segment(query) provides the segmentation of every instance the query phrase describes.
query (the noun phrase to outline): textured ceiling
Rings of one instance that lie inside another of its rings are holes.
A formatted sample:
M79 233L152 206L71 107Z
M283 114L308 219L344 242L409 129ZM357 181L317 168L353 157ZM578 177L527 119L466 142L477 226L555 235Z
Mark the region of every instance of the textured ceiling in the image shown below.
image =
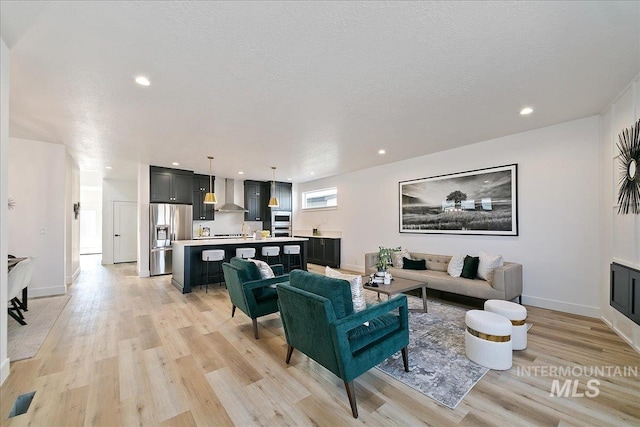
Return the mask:
M168 166L175 161L183 168L208 173L207 155L214 155L214 174L234 178L243 169L245 178L271 179L270 165L278 166L277 178L304 181L390 162L597 114L640 72L640 2L97 2L0 2L1 35L11 50L10 136L66 144L82 169L103 171L106 164L114 167L111 173L121 176L137 162ZM136 85L132 79L142 73L153 82L148 88ZM527 118L518 114L524 105L536 108ZM388 151L383 157L376 153L381 147Z

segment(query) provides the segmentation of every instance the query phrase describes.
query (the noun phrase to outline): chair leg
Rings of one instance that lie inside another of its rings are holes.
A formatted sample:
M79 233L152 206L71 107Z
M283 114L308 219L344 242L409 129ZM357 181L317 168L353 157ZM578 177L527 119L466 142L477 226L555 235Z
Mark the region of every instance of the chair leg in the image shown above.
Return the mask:
M521 294L518 298L520 306L521 304L522 306L522 298Z
M294 349L291 345L288 345L287 353L286 358L286 364L289 364L290 362L291 357Z
M8 309L8 314L13 318L19 323L22 325L26 325L26 322L13 312L12 309Z
M350 404L352 412L354 418L358 418L358 414L356 401L354 385L353 381L347 382L345 381L344 383Z
M409 372L408 361L408 349L409 348L405 347L401 349L404 367L405 372Z
M21 306L20 302L16 296L15 298L14 298L10 301L12 305L13 306L8 309L12 311L20 317L20 319L24 319L24 315L22 313Z
M232 310L231 317L234 317L236 309L236 306L234 305L232 305Z
M255 319L252 319L254 333L255 339L259 339L258 332L258 328L257 319L253 318Z

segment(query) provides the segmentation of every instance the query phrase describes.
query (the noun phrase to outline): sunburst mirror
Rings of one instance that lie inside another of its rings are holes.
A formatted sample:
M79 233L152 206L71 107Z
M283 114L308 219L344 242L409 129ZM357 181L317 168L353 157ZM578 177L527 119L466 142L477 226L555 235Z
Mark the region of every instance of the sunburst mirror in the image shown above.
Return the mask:
M617 145L619 152L620 163L619 164L620 172L618 202L618 214L640 214L640 119L630 128L624 129L619 135L619 142Z

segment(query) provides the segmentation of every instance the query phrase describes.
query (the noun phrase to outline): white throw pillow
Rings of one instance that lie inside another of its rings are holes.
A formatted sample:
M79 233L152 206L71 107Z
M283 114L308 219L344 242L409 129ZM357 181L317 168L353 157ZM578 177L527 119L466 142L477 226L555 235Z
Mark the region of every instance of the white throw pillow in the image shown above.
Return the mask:
M351 289L353 308L355 313L362 311L366 309L366 304L364 296L364 291L362 281L362 276L356 275L345 274L335 270L327 266L325 270L325 275L328 277L341 279L346 280L350 283Z
M394 268L397 268L402 269L404 264L403 263L403 257L409 259L411 258L410 255L409 251L406 249L402 249L399 251L395 251L391 253L392 263Z
M452 277L460 277L463 269L465 255L454 255L449 262L447 270L448 274Z
M493 277L493 273L496 267L504 265L503 259L501 255L489 255L483 251L479 251L479 263L478 267L477 276L478 277L487 281L491 281Z
M275 275L273 271L269 265L265 262L260 260L250 259L258 268L262 279L267 279L275 277Z

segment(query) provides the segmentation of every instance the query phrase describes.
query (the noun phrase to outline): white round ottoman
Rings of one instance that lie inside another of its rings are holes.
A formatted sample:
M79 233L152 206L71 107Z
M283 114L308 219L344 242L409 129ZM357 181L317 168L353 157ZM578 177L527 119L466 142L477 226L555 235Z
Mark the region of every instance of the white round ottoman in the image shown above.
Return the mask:
M465 322L466 320L465 344L466 354L469 359L478 364L494 370L507 370L511 368L512 364L512 349L511 338L512 326L510 321L506 318L498 314L480 310L471 310L466 313Z
M527 324L526 326L527 311L525 307L519 304L502 300L487 300L484 305L484 310L502 315L511 321L512 325L512 346L513 350L524 350L527 346Z

